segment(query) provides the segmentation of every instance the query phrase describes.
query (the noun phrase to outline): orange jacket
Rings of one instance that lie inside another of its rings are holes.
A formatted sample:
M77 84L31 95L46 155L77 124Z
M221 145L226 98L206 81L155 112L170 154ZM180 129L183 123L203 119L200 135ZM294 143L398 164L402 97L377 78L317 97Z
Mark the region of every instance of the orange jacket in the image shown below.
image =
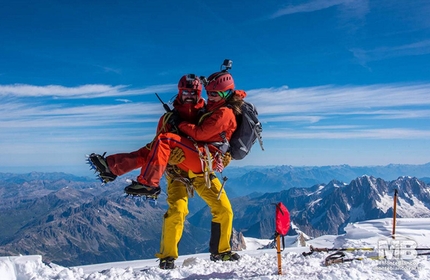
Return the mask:
M130 153L120 153L108 156L106 159L112 173L119 176L138 168L141 168L147 164L147 158L151 150L153 144L153 140L150 143L138 150ZM197 123L199 118L200 111L204 109L205 104L204 99L200 98L196 104L187 103L183 104L179 96L175 100L173 104L174 109L179 113L181 119ZM157 127L157 133L155 139L160 134L172 131L172 127L167 122L169 114L165 113L159 120Z
M234 131L236 130L237 126L236 118L232 109L225 105L226 101L223 99L215 103L208 102L206 108L209 112L203 116L197 125L185 121L180 123L178 127L180 131L181 131L192 138L196 141L209 143L214 142L221 142L224 140L220 133L225 132L225 138L229 141ZM235 90L234 94L242 98L246 97L246 92L242 90Z
M226 106L222 106L206 116L204 116L204 120L199 123L198 125L187 122L181 122L178 127L180 131L181 131L195 140L195 141L212 143L210 142L219 142L224 140L221 136L221 132L225 132L225 136L228 141L231 137L237 126L236 119L232 109Z
M202 98L199 99L196 104L187 103L183 104L177 97L173 104L174 109L179 115L182 120L187 121L193 123L197 123L199 119L199 115L204 111L205 104L205 100ZM159 120L156 131L157 135L160 133L172 132L175 129L172 129L171 125L167 123L168 118L166 117L171 115L166 112Z

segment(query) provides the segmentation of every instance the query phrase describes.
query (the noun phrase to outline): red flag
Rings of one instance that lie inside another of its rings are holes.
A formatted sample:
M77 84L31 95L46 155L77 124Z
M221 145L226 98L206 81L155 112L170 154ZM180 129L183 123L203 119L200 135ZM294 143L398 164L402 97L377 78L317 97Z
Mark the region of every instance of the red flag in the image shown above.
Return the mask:
M276 233L277 233L282 236L286 235L290 228L290 215L288 210L282 202L279 202L276 206Z

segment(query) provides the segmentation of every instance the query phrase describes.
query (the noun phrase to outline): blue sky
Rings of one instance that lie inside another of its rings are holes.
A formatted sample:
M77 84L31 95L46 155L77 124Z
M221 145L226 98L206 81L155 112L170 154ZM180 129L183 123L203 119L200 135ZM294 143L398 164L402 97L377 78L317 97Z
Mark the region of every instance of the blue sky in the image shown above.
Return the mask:
M250 156L232 165L274 165L313 166L346 164L353 165L420 164L430 162L430 1L307 0L303 1L126 1L58 1L0 0L0 7L0 172L58 171L88 175L85 155L93 152L109 154L136 150L152 139L157 121L164 110L153 93L158 92L166 102L175 95L177 82L182 75L189 73L208 76L219 69L225 57L233 60L232 74L237 88L247 90L249 100L257 105L263 125L264 152L255 145Z

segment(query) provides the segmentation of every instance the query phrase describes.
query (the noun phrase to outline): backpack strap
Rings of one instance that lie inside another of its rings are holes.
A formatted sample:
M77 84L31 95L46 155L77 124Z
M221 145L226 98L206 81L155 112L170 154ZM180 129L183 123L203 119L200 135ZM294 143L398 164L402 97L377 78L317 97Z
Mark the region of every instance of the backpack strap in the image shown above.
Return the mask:
M226 137L226 132L224 131L220 133L220 137L224 140L221 142L212 142L211 144L217 148L223 155L230 150L230 146L229 142Z
M213 112L214 111L210 111L210 112L203 113L200 117L198 123L199 126L203 121L204 119L210 116Z

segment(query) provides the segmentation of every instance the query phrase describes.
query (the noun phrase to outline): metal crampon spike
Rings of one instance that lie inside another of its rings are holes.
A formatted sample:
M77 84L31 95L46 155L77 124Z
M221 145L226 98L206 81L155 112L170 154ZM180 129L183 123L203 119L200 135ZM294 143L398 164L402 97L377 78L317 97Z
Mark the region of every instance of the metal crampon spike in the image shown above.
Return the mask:
M154 207L158 205L156 204L159 203L155 200L151 200L150 202L149 200L149 204Z
M147 201L152 206L156 206L158 202L156 201L158 200L150 196L141 195L137 195L124 193L123 196L125 198L131 197L132 199L137 200L142 202Z
M93 163L88 159L87 162L88 165L90 165L90 170L96 169Z

